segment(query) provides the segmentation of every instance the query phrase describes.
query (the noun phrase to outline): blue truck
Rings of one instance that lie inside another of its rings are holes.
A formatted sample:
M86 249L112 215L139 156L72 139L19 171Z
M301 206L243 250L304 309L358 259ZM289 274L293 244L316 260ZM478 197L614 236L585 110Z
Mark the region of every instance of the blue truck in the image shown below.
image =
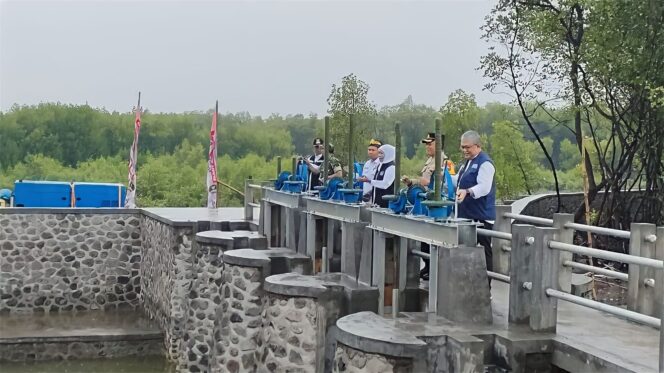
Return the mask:
M38 207L65 208L72 207L87 208L110 207L124 207L126 192L126 188L123 184L110 183L68 182L16 180L14 186L14 190L11 197L12 201L11 206L16 207Z

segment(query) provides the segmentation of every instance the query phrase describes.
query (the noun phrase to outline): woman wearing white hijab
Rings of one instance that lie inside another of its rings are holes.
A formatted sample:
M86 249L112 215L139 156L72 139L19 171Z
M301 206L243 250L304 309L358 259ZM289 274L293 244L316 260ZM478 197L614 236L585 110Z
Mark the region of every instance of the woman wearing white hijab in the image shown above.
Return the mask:
M384 144L379 149L379 158L382 162L377 169L374 179L369 182L373 188L373 195L372 202L384 208L388 207L388 201L383 200L382 196L394 194L395 166L395 147L388 144Z

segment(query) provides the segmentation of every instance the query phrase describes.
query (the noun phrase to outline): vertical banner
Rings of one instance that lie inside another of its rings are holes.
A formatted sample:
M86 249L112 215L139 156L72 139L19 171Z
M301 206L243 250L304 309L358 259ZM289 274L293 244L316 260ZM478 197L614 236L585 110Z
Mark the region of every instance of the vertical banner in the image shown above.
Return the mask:
M135 114L134 131L134 138L130 152L128 171L128 184L125 202L125 208L136 208L135 195L136 197L136 171L138 144L141 124L141 120L140 118L142 109L140 105L140 92L139 92L137 105L134 109Z
M208 196L207 208L217 208L217 190L218 186L217 171L217 130L218 108L218 100L215 106L210 133L210 143L208 157L207 186Z

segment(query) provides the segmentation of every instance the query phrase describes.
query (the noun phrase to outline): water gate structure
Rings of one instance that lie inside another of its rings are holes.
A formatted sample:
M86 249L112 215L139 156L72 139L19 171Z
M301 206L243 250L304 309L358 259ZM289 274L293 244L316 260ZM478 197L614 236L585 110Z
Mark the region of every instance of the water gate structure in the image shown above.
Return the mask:
M664 227L633 223L628 232L576 224L568 213L542 217L524 215L513 205L497 206L498 216L493 232L481 229L469 220L398 214L391 210L337 200L321 200L315 194L276 190L272 183L245 182L245 208L192 209L0 209L0 367L6 362L161 354L174 363L173 371L198 372L565 372L663 372L664 366L662 319ZM627 281L627 308L612 306L579 295L578 271L591 272ZM576 246L573 241L574 230L615 237L629 241L630 255ZM629 264L627 273L574 262L575 253ZM483 249L477 246L478 234L493 238L494 272L487 272ZM430 281L419 281L420 259L430 259ZM25 327L49 319L58 320L58 328ZM430 253L421 252L421 243L430 244Z

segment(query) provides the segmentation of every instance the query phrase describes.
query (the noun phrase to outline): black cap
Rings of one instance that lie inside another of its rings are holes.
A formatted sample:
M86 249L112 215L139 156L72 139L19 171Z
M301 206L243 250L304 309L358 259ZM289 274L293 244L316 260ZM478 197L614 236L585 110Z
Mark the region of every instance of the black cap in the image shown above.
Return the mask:
M313 145L316 146L322 146L323 144L323 140L320 138L315 138L313 141Z
M436 138L435 135L435 133L428 133L427 137L421 140L421 144L422 143L428 144L434 142Z

